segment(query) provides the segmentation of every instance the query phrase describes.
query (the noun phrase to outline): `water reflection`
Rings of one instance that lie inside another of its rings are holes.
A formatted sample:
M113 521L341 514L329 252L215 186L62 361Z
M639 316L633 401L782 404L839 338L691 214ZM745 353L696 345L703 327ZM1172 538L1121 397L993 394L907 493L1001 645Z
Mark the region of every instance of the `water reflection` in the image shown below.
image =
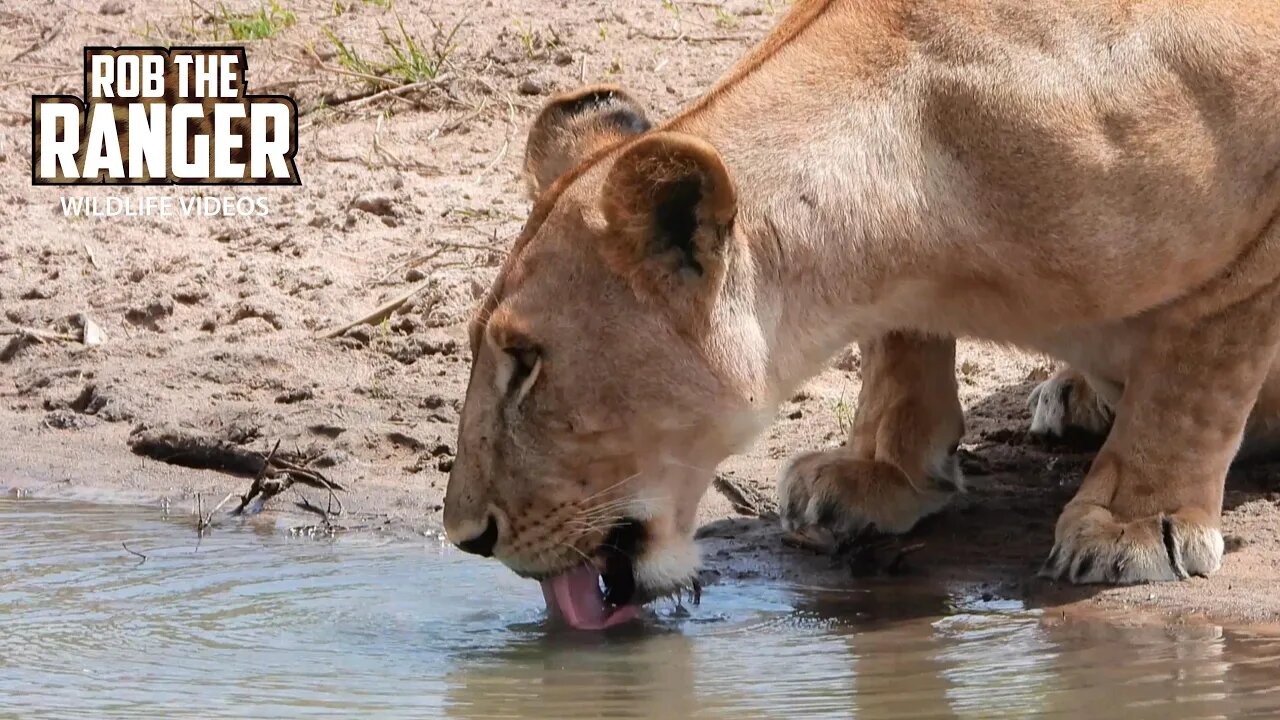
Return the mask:
M293 541L259 530L221 530L196 547L189 527L144 509L0 499L0 717L215 717L686 718L987 718L1041 716L1137 719L1276 716L1278 640L1202 626L1120 627L1115 624L1053 621L1010 601L961 601L935 589L897 582L837 592L752 585L712 587L702 607L676 614L668 603L648 625L593 636L545 627L537 588L490 563L474 562L431 544ZM122 540L148 556L144 564L121 548Z

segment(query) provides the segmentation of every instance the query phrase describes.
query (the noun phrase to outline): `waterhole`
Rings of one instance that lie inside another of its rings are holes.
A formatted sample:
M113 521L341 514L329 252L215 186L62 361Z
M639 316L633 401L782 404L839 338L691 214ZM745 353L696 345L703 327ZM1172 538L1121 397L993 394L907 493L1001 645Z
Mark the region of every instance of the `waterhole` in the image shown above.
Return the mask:
M289 538L271 527L221 527L197 544L188 518L167 518L157 509L0 498L0 717L27 718L734 718L1018 718L1032 716L1145 718L1275 717L1280 711L1280 639L1208 626L1126 627L1104 622L1058 621L1013 601L839 590L722 583L707 588L700 606L659 603L643 623L602 634L578 633L547 625L537 584L519 579L495 563L463 556L428 538L414 543L353 536L332 541Z

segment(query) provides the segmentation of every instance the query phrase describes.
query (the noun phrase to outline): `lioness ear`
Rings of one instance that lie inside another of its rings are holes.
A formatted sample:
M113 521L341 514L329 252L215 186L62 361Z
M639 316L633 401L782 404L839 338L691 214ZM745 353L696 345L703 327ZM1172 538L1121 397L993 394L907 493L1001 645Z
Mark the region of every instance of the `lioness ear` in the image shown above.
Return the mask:
M692 288L714 288L724 271L724 260L737 210L735 191L727 169L715 148L699 138L675 132L656 132L637 141L619 155L603 187L603 212L613 237L607 250L615 270L630 278L638 288L662 296L673 297Z
M602 147L648 130L651 126L639 104L621 88L609 85L593 85L553 97L541 111L530 130L527 140L524 169L530 196L535 199L560 176Z

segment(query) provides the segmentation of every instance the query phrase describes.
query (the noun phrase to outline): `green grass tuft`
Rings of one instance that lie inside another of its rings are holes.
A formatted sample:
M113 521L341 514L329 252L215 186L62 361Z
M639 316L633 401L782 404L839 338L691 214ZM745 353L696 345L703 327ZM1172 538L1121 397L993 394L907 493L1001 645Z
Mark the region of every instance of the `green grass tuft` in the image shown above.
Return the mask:
M232 40L258 40L272 37L282 29L296 24L296 15L291 11L284 8L275 0L270 0L268 3L261 5L257 11L249 13L233 13L224 5L220 6L221 15L218 19L227 29Z

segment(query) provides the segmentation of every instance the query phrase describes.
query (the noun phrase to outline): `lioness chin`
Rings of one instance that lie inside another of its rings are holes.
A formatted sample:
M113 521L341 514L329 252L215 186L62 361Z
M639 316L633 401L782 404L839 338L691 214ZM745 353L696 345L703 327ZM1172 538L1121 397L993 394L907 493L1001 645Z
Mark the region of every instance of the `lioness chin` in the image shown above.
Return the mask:
M1032 398L1039 432L1081 424L1108 436L1076 496L1063 511L1043 574L1076 582L1126 583L1181 578L1216 571L1224 549L1219 527L1225 472L1244 439L1257 448L1275 447L1280 377L1270 380L1280 323L1280 4L1270 0L1224 2L1020 0L814 0L798 3L783 22L709 93L658 128L623 90L598 85L559 96L547 104L530 131L525 164L535 207L470 330L473 364L444 511L448 537L464 550L497 558L518 573L542 581L551 610L576 627L599 628L633 618L638 604L693 583L700 559L692 539L696 507L719 462L751 441L794 390L851 339L863 347L863 386L850 438L842 448L803 455L784 465L778 486L786 527L844 535L867 527L902 533L965 487L954 454L964 426L954 375L954 337L982 338L1047 353L1071 364Z

